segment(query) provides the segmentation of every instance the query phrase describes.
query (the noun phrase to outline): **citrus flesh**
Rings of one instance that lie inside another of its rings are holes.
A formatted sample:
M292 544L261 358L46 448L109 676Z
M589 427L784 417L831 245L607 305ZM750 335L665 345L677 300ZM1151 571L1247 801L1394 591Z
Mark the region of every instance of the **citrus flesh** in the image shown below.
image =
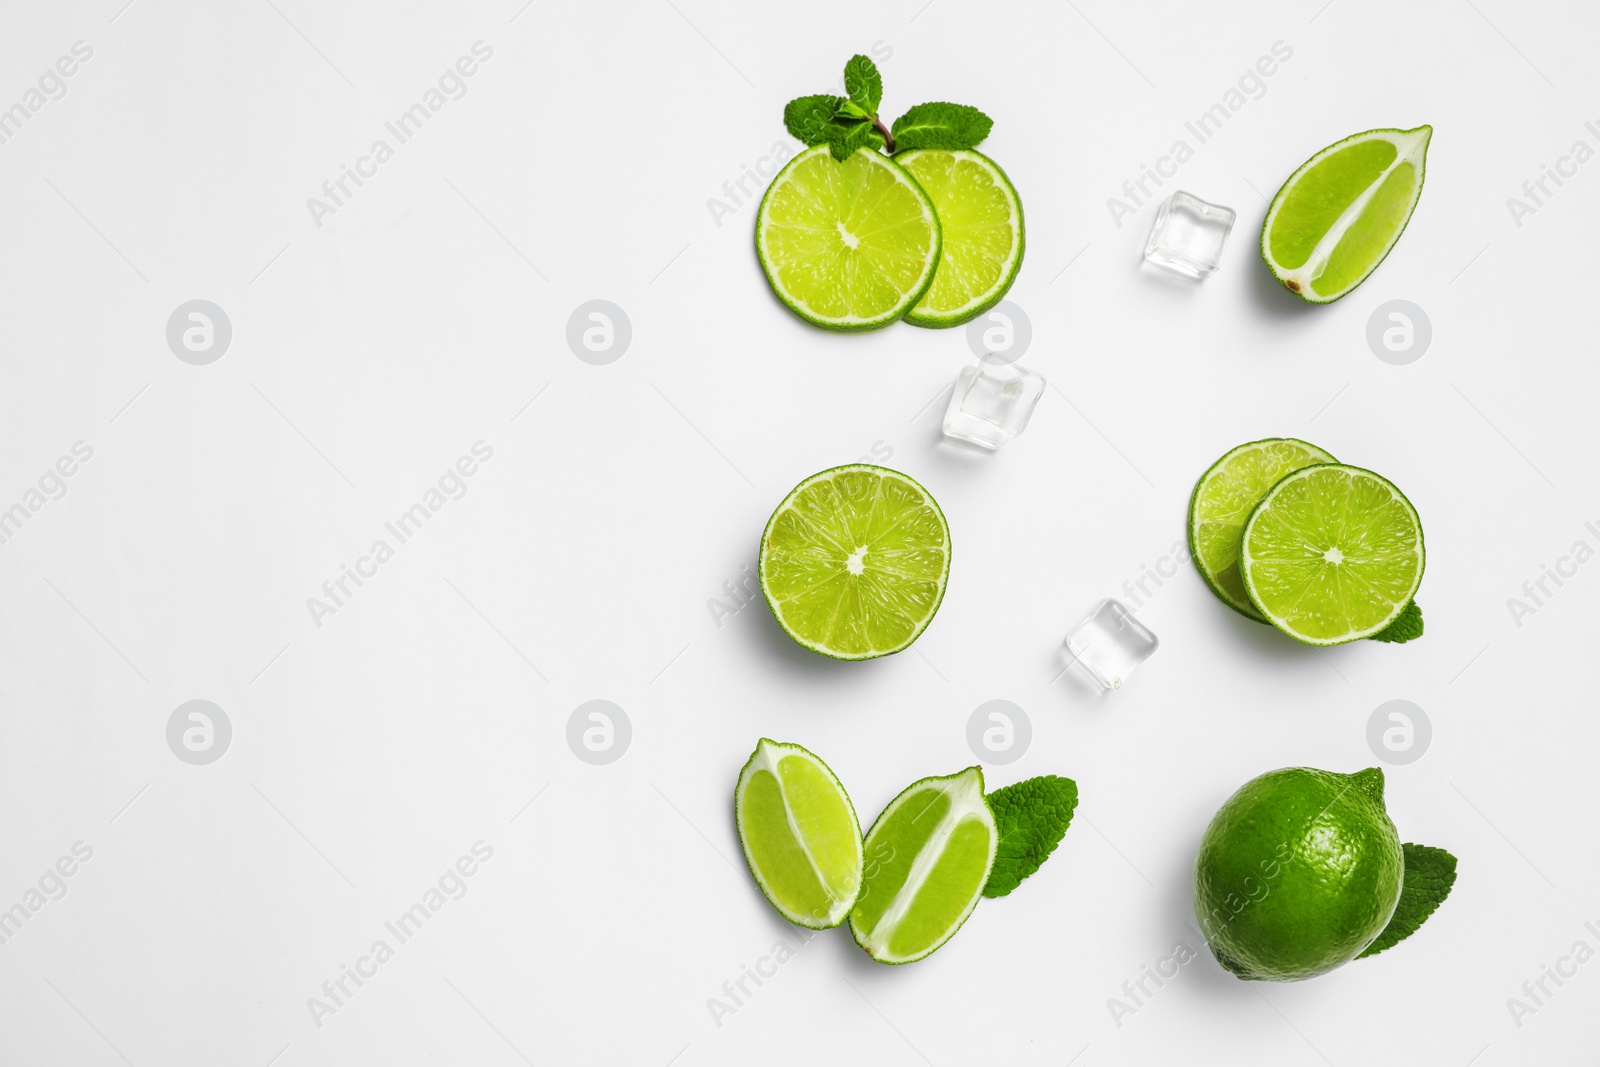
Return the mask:
M1315 445L1293 438L1271 438L1240 445L1217 460L1197 481L1190 500L1187 528L1191 558L1207 586L1229 607L1257 621L1266 621L1250 601L1241 578L1238 564L1240 537L1244 522L1261 499L1284 475L1309 464L1336 462L1333 456Z
M822 760L802 747L762 738L740 774L735 793L736 824L750 872L771 904L791 922L816 930L841 925L859 895L862 876L862 836L853 806L838 779Z
M816 326L847 331L871 329L896 321L921 298L934 278L941 250L940 224L931 201L905 169L879 152L861 148L842 162L834 160L826 144L799 153L773 180L761 202L756 221L757 256L775 293L790 309Z
M1370 471L1341 464L1315 464L1290 473L1273 486L1246 520L1240 539L1240 575L1253 607L1272 625L1302 642L1317 645L1339 644L1372 636L1393 621L1411 600L1420 584L1425 564L1423 533L1416 511L1395 485Z
M1390 252L1411 218L1423 187L1426 155L1433 128L1425 125L1411 130L1377 129L1355 134L1317 152L1288 179L1273 198L1263 225L1261 249L1264 260L1281 283L1308 302L1327 304L1357 287Z
M1404 865L1401 843L1383 805L1383 773L1375 767L1350 775L1305 768L1289 768L1266 773L1247 783L1225 802L1206 830L1197 855L1194 878L1195 912L1211 951L1222 966L1243 980L1299 981L1323 974L1358 956L1386 927L1399 901Z
M969 321L998 302L1012 284L1021 265L1024 248L1024 229L1021 202L1003 170L987 157L973 150L910 150L895 157L931 198L940 222L942 241L940 260L930 288L904 318L910 324L927 327L950 327Z
M906 475L878 466L858 464L829 469L805 480L790 493L771 516L763 535L758 566L762 589L780 626L801 646L834 658L859 660L890 654L908 647L930 623L942 600L949 571L950 535L943 514L927 490Z
M866 837L862 894L849 915L851 933L859 945L876 961L896 965L922 959L949 941L977 905L993 865L998 839L994 817L986 801L981 768L973 767L949 776L923 779L906 788L876 819Z

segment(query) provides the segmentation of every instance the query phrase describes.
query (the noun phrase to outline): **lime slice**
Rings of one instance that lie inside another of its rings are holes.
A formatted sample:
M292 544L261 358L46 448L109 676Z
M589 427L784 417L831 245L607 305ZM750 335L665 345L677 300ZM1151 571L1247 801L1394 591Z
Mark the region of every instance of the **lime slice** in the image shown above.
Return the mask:
M1413 213L1424 182L1425 157L1433 127L1424 125L1412 130L1378 129L1356 134L1317 152L1290 177L1273 198L1263 225L1261 248L1264 260L1281 283L1310 303L1328 303L1348 293L1372 273L1398 240Z
M855 811L839 780L822 760L801 746L762 739L741 772L735 791L736 825L751 874L770 903L790 922L815 930L841 925L859 895L862 881L862 837Z
M1000 167L976 150L910 150L895 157L931 198L940 221L943 245L933 284L904 319L916 326L943 328L962 324L996 304L1011 286L1023 261L1024 229L1020 198Z
M897 320L920 299L933 279L940 256L940 225L931 200L901 166L875 150L860 149L841 163L833 159L826 144L802 152L775 177L761 202L755 227L758 257L773 291L791 310L816 326L847 331L873 329Z
M1239 573L1238 560L1240 536L1244 522L1266 492L1286 474L1310 464L1336 462L1333 456L1316 446L1297 439L1271 438L1238 446L1221 457L1197 480L1188 509L1188 541L1192 560L1207 585L1224 603L1254 620L1265 621L1249 600Z
M1285 476L1264 497L1243 526L1240 545L1240 572L1252 604L1275 627L1307 644L1332 645L1365 638L1387 627L1411 600L1420 583L1425 565L1423 534L1415 508L1393 484L1372 472L1339 463L1308 466Z
M874 960L898 965L924 958L948 941L965 921L980 898L994 861L998 837L994 817L985 799L982 771L976 766L946 777L931 777L912 784L890 803L873 824L866 840L863 890L849 917L852 935Z
M798 643L815 652L841 659L866 659L898 652L909 646L930 623L942 600L949 571L950 535L941 510L924 488L906 475L881 467L856 464L830 469L806 479L787 496L772 515L763 534L759 562L761 587L781 627Z

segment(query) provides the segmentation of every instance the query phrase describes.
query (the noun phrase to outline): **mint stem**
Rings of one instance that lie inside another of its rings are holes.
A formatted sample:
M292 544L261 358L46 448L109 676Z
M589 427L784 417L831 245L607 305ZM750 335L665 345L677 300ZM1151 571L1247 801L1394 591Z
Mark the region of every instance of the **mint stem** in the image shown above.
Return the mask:
M877 131L884 137L886 152L892 155L895 151L895 143L892 135L889 130L877 116L874 116L874 125Z

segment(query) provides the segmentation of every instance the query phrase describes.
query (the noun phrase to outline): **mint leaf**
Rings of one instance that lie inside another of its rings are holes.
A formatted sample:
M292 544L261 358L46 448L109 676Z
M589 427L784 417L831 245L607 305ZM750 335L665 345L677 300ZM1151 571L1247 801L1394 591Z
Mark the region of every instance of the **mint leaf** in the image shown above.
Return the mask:
M873 61L865 55L856 54L847 62L844 69L844 85L850 102L863 112L861 116L876 118L882 96L883 88L881 76Z
M942 102L915 105L893 123L891 132L897 151L915 148L962 149L975 147L987 137L992 127L992 120L976 108Z
M1410 936L1422 925L1448 896L1456 880L1457 859L1446 850L1407 843L1402 846L1404 858L1404 874L1399 902L1389 923L1380 934L1357 958L1364 958L1384 951Z
M1424 623L1420 608L1413 599L1405 606L1395 620L1382 630L1371 636L1371 640L1389 643L1404 643L1422 636L1424 631Z
M784 109L784 123L790 134L810 147L827 142L836 135L829 131L834 127L832 121L844 99L830 94L820 94L797 98L789 102Z
M1048 775L1029 779L987 794L987 799L994 815L999 836L995 862L982 895L993 898L1007 895L1044 863L1059 844L1069 825L1078 800L1077 786L1073 780L1061 776Z
M832 154L835 159L842 162L860 148L879 149L884 145L883 139L871 120L861 120L853 123L842 124L838 122L833 123L827 139Z

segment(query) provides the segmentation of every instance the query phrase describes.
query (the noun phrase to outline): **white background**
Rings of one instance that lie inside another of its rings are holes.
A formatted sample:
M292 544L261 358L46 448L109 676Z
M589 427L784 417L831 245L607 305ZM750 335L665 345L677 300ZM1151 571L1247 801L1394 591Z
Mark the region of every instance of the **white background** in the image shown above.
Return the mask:
M1598 927L1593 649L1600 564L1582 566L1518 625L1507 605L1600 521L1594 442L1593 254L1600 163L1587 166L1516 226L1505 202L1600 121L1595 11L1577 3L1319 1L1227 4L812 3L792 10L712 0L422 4L43 0L8 4L0 21L0 107L10 106L80 39L94 54L0 151L1 509L17 502L80 439L94 455L0 550L0 909L17 902L80 839L94 855L0 950L0 1060L20 1064L803 1063L1500 1064L1593 1062L1600 963L1588 962L1518 1025L1506 1002ZM807 327L771 299L751 251L754 209L721 189L782 145L785 101L830 88L853 51L877 52L889 116L926 99L973 103L996 119L986 150L1010 172L1027 210L1027 258L1011 295L1034 327L1027 363L1052 381L1027 433L982 458L938 444L943 392L970 355L962 330L836 336ZM875 966L838 930L802 944L750 884L732 826L729 793L759 735L803 743L831 761L866 822L911 779L968 766L967 716L996 697L1026 708L1034 739L1020 761L986 770L991 787L1047 772L1076 778L1083 803L1057 856L1009 899L985 902L948 947L909 968ZM1234 443L1299 435L1397 482L1427 526L1426 637L1411 645L1303 649L1221 607L1186 565L1139 609L1163 645L1121 692L1097 701L1059 672L1058 642L1073 621L1174 550L1193 479ZM1388 699L1414 700L1434 724L1424 758L1388 771L1388 806L1403 835L1461 857L1454 895L1410 943L1306 984L1244 984L1219 970L1189 925L1192 852L1212 812L1244 780L1278 766L1367 767L1367 718ZM914 651L862 665L825 661L790 644L759 603L715 624L707 602L753 561L765 517L797 480L875 450L937 495L955 541L948 597ZM1253 247L1265 199L1313 151L1356 130L1434 125L1425 194L1403 241L1366 285L1336 305L1307 309L1273 286ZM1106 204L1279 41L1294 54L1169 183L1240 211L1221 272L1201 286L1175 285L1138 266L1154 202L1117 227ZM481 439L494 457L337 612L314 623L307 603ZM494 56L320 228L306 205L480 39ZM494 857L320 1027L307 1005L480 839ZM1433 321L1433 346L1409 367L1380 363L1364 340L1368 315L1390 298L1415 301ZM172 309L200 297L226 309L233 344L208 367L180 362L164 339ZM197 697L226 709L232 747L209 767L180 762L164 737L172 710ZM582 363L564 341L569 314L596 297L626 309L633 342L611 366ZM626 709L633 742L610 766L583 763L564 740L573 708L600 697ZM1120 1021L1107 1001L1183 941L1201 955ZM708 1005L782 939L799 950L729 1016Z

